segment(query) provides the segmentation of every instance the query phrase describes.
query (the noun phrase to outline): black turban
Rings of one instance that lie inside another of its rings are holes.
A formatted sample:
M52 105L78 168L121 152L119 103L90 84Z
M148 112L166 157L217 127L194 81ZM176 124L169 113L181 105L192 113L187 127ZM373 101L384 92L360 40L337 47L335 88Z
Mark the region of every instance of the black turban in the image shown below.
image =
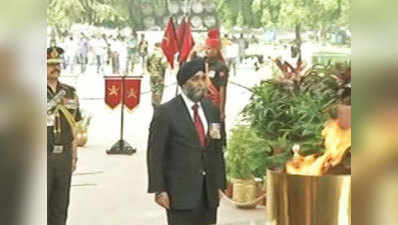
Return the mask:
M185 82L191 78L199 71L205 71L205 66L204 59L202 58L198 58L183 64L183 65L179 70L177 74L177 77L178 85L182 87L185 83Z

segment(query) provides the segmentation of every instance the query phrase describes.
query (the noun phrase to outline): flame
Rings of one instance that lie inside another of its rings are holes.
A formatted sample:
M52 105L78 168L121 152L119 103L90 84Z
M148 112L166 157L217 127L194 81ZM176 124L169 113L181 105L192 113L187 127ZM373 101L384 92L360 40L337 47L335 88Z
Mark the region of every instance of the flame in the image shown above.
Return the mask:
M322 132L325 142L325 152L321 155L317 157L314 155L302 156L295 152L292 160L287 163L286 166L287 173L292 174L315 176L321 176L326 174L328 170L338 165L343 159L346 153L349 149L351 145L351 128L347 129L343 129L339 127L337 120L331 120L326 123L325 127Z

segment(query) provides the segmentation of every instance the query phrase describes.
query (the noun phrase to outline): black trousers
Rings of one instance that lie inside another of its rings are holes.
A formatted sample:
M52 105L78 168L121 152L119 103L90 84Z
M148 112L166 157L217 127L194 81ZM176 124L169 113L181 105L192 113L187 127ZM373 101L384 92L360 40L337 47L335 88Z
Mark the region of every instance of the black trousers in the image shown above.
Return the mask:
M176 209L166 210L167 212L168 225L205 225L216 224L217 218L217 208L209 208L208 203L206 191L206 186L204 182L200 202L196 208L188 210L180 210Z
M59 154L47 153L47 221L47 225L66 225L67 213L69 203L70 191L72 171L72 153L71 149L67 149L69 150L64 150L64 152Z

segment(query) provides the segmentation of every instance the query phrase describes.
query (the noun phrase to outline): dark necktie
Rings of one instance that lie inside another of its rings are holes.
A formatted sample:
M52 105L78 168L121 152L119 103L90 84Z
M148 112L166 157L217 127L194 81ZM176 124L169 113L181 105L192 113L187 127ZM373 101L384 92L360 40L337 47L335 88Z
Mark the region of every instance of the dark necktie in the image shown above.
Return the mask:
M199 139L201 145L203 148L206 144L205 133L203 124L198 113L198 104L195 104L192 108L194 112L194 123Z

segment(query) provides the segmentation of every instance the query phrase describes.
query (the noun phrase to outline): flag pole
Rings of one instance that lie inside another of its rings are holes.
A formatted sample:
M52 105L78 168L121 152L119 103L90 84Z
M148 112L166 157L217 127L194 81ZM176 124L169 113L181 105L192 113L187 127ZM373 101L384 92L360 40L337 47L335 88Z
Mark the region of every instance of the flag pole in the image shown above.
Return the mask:
M123 139L124 122L124 113L125 97L125 93L124 95L125 89L125 76L122 76L122 85L121 94L122 98L121 113L121 118L120 135L120 141L121 145L120 148L123 149L123 145L122 145L124 140Z
M178 64L179 70L181 67L181 53L182 43L178 42L177 41L179 51L179 55ZM178 94L179 86L177 81L176 86L175 96L179 95ZM186 13L184 13L183 20L184 21L180 21L185 24L186 23ZM183 30L182 39L184 39L185 33L185 27ZM183 25L185 26L187 25Z
M179 95L178 94L178 81L176 84L176 87L175 96Z
M124 75L120 77L122 78L122 79L121 98L122 96L121 113L121 118L120 133L120 137L119 141L114 144L111 148L111 149L106 151L107 154L125 154L130 155L138 151L134 148L127 142L123 139L124 135L124 115L125 95L124 93L125 89L125 75Z

